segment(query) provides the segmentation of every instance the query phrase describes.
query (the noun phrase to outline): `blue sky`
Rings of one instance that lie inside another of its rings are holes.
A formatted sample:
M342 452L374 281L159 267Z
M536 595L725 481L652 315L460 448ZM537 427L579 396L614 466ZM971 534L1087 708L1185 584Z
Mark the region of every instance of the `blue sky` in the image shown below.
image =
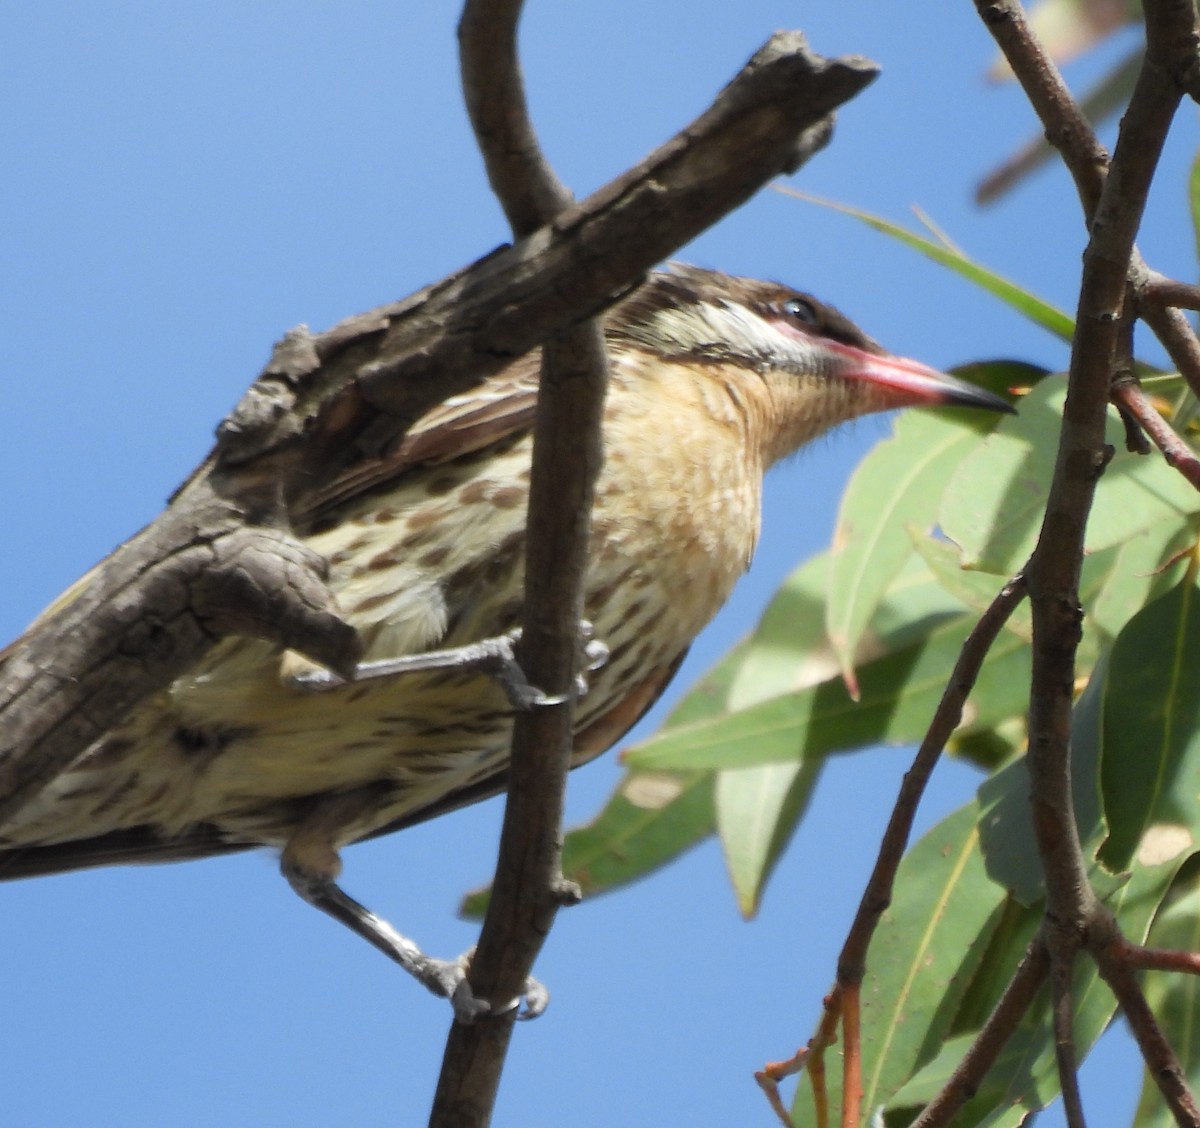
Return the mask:
M453 4L257 2L180 5L111 2L21 6L6 13L8 59L0 75L0 135L8 170L0 181L3 363L0 637L11 638L65 586L153 515L208 447L213 428L258 371L274 340L299 321L317 328L420 287L506 241L507 230L482 173L457 92ZM423 1124L450 1015L365 945L298 902L265 854L169 867L104 871L5 885L1 981L6 1121L27 1126ZM903 220L916 203L980 259L1070 310L1085 236L1068 178L1051 169L988 213L969 202L973 181L1035 127L1017 91L982 83L993 49L971 5L684 0L570 5L532 2L524 30L525 68L536 122L560 175L581 194L601 185L692 118L776 27L802 27L821 53L863 53L883 65L882 78L842 114L834 144L791 181L798 187ZM547 1017L518 1030L495 1123L529 1125L769 1123L750 1071L807 1039L907 755L896 749L866 752L833 765L754 922L739 920L716 846L697 849L653 881L562 914L537 970L556 996ZM893 350L942 366L1003 355L1061 367L1064 348L933 266L845 219L766 191L680 254L706 266L789 281L836 303ZM476 932L453 915L460 893L488 878L501 809L493 803L346 853L345 887L439 955L463 951ZM763 543L747 580L694 650L673 697L748 629L784 574L828 540L841 482L888 422L873 419L822 442L770 478ZM1195 273L1181 177L1197 141L1194 117L1180 123L1140 246L1153 266L1186 279ZM1117 1043L1091 1071L1091 1105L1131 1109L1138 1062ZM575 822L595 811L619 775L611 757L573 776L568 808ZM948 764L934 786L923 826L971 795L972 774ZM1096 73L1092 62L1069 72L1081 84Z

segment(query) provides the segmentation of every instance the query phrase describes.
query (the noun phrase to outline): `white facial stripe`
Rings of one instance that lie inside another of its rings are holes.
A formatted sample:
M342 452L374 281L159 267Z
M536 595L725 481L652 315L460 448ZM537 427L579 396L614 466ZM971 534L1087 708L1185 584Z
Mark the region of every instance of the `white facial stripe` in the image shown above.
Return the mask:
M792 367L806 371L821 368L820 358L824 351L819 343L800 333L789 334L746 306L731 302L722 301L718 303L702 302L661 310L653 319L661 344L684 353L724 353L760 359L764 364L784 368Z

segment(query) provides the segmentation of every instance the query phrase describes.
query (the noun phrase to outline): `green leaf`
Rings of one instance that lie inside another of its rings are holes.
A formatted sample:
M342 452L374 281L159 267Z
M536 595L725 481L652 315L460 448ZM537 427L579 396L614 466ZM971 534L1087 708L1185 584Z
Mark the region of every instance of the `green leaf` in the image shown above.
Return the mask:
M1133 534L1126 542L1085 555L1080 580L1080 601L1085 613L1084 635L1077 656L1077 670L1086 674L1104 646L1109 645L1130 618L1152 598L1168 589L1172 570L1163 566L1187 548L1196 538L1190 522L1179 526L1167 521ZM991 603L1004 581L993 573L964 568L961 553L953 543L909 529L917 551L940 586L972 610L982 613ZM1015 608L1004 628L1029 641L1032 637L1032 614L1027 602Z
M744 655L729 686L724 702L728 710L738 710L772 697L827 680L837 674L838 666L824 630L823 614L829 571L829 556L823 552L811 558L791 573L775 594L743 649Z
M757 912L765 884L789 842L807 805L820 773L820 763L806 765L771 764L717 773L715 793L716 821L728 870L737 898L739 910L747 919Z
M861 699L854 703L837 677L796 693L773 698L737 713L664 732L626 754L629 764L644 770L667 770L745 767L757 764L809 762L826 754L881 743L911 743L923 735L974 619L969 616L959 616L934 628L923 641L865 665L860 669ZM1002 635L989 654L972 699L967 728L986 727L1024 710L1028 692L1029 649L1016 637Z
M928 239L871 213L806 194L786 186L776 185L776 189L786 195L851 216L918 251L925 256L965 277L1033 322L1068 343L1073 337L1074 323L1071 317L1000 275L975 263L959 251Z
M1165 521L1134 533L1126 540L1110 549L1102 550L1085 557L1081 591L1089 628L1102 633L1109 642L1115 638L1134 615L1152 599L1164 594L1174 584L1177 571L1165 566L1187 549L1196 539L1195 520L1179 524Z
M962 548L965 566L1007 576L1025 564L1038 535L1055 460L1065 383L1046 379L1023 399L1020 416L1004 418L993 434L967 457L945 494L941 515L942 530ZM1175 530L1200 511L1200 495L1160 458L1126 453L1119 421L1110 413L1107 436L1116 453L1099 482L1088 530L1086 549L1089 553L1124 542L1139 532L1162 523Z
M1100 852L1101 861L1116 873L1128 868L1137 852L1151 851L1159 858L1165 849L1192 850L1200 825L1196 800L1200 790L1200 595L1191 572L1182 582L1134 616L1116 638L1104 682L1102 794L1110 832Z
M740 909L748 917L756 911L765 884L791 838L819 776L819 760L809 764L769 764L719 771L715 791L717 827ZM788 579L769 606L748 645L727 697L730 711L743 710L762 701L836 678L837 670L819 615L832 562L825 554L809 560ZM879 655L923 639L933 625L957 613L957 607L943 596L918 567L909 567L890 577L889 599L878 611L862 650Z
M943 539L923 535L917 530L909 528L909 534L917 551L941 587L972 610L981 613L991 604L1007 580L991 573L965 569L961 562L961 552L955 545ZM1024 601L1011 613L1004 627L1027 642L1032 639L1032 617L1028 602Z
M774 764L717 772L714 793L717 829L740 912L748 918L756 912L767 880L788 844L819 776L819 767L807 768L798 765ZM791 575L769 605L746 648L746 654L729 689L727 704L733 711L797 688L803 682L828 676L836 670L818 611L824 601L829 558L822 553L806 562ZM795 655L804 654L807 659L801 669Z
M831 559L826 627L848 685L854 686L853 668L862 634L886 592L912 552L909 524L928 531L934 525L941 497L958 464L979 440L975 432L934 414L911 412L898 417L893 436L878 443L858 466L841 500Z
M720 771L716 788L717 825L741 912L749 916L756 910L768 877L788 844L819 777L820 758L803 764L769 764ZM837 671L818 615L831 559L822 556L809 561L789 578L764 615L748 647L729 694L729 709L737 711L786 693L836 679ZM876 612L860 648L861 654L878 656L899 651L924 640L935 626L957 616L961 608L934 584L916 559L889 576L890 588Z

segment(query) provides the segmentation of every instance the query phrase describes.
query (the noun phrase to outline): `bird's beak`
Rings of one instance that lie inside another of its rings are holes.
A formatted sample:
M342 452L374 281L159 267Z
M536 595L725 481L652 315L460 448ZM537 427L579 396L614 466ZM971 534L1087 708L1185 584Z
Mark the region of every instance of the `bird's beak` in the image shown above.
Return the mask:
M975 385L948 375L914 360L885 354L877 355L840 342L825 341L824 345L838 356L841 363L838 374L842 379L859 380L873 384L884 390L889 404L896 407L927 405L966 406L1013 414L1016 410L1004 399Z

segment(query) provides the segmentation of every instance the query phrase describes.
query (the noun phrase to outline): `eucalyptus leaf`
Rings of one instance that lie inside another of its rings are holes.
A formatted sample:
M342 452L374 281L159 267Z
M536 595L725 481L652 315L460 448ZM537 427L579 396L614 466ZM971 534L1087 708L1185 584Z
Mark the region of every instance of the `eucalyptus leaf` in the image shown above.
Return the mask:
M1158 858L1166 848L1190 852L1200 831L1200 669L1200 591L1190 570L1180 583L1136 614L1116 638L1104 680L1102 793L1110 833L1099 854L1106 867L1117 872L1130 868L1136 853L1150 851Z

